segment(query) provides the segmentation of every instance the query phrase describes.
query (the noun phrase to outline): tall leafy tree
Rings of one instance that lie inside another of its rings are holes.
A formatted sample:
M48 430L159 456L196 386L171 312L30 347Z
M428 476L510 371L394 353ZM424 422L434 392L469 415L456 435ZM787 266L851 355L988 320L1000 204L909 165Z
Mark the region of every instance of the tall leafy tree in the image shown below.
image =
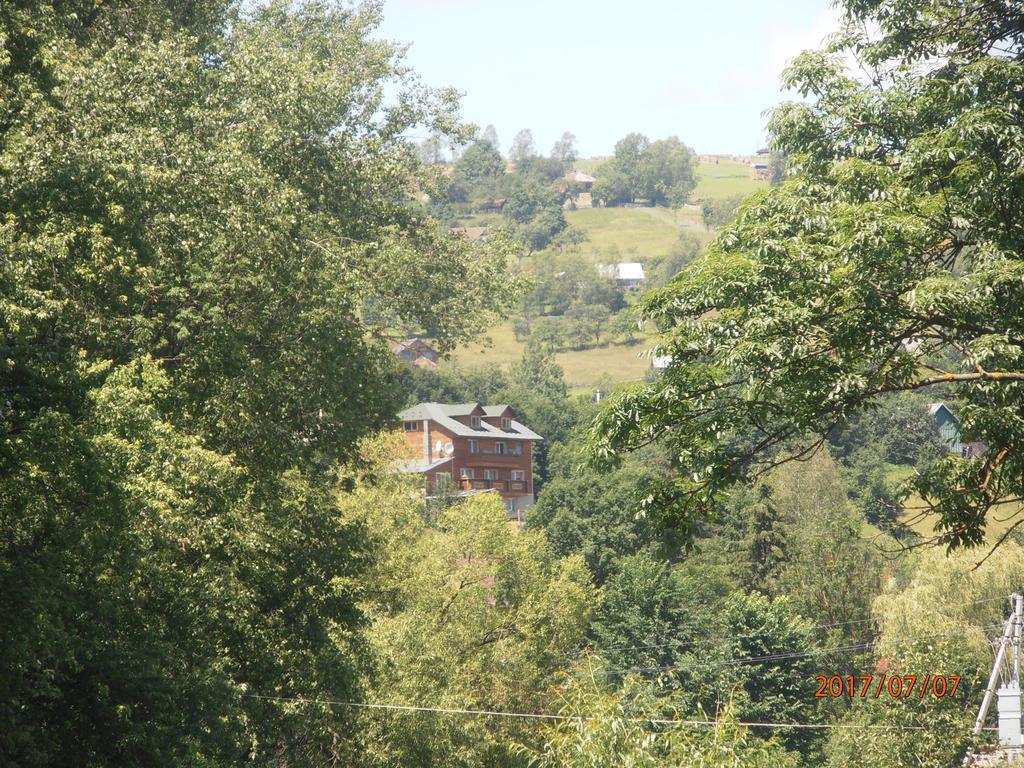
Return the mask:
M551 158L559 162L564 166L569 166L577 159L578 155L576 148L576 136L567 130L554 144L551 151Z
M358 526L340 521L333 498L337 461L354 454L357 437L387 422L402 399L392 379L394 363L368 310L436 329L445 347L485 316L507 255L484 251L448 234L421 211L417 195L432 182L404 134L417 125L442 134L459 133L453 94L422 89L401 62L398 48L371 38L380 18L378 6L276 3L250 11L222 1L140 3L4 3L0 10L0 451L0 608L7 620L0 646L0 763L26 765L169 764L325 764L337 761L352 718L307 711L256 695L358 697L363 656L357 598L363 536Z
M645 301L646 316L666 332L661 348L674 362L657 381L632 390L613 400L595 430L595 454L604 459L656 438L670 443L680 474L657 495L656 504L675 506L680 522L710 513L716 495L742 477L802 451L888 392L916 390L960 399L962 436L986 447L979 457L944 456L914 480L914 489L937 511L937 540L952 546L981 543L989 510L1010 508L1024 493L1024 426L1018 416L1024 407L1024 261L1022 132L1019 93L1024 84L1021 9L1013 3L851 0L843 5L848 23L825 50L798 56L784 80L808 99L778 108L770 122L776 148L786 154L790 177L780 186L759 194L709 248L709 254ZM845 72L843 53L858 57L869 77L856 79Z
M480 141L489 143L496 150L500 151L500 144L497 132L495 126L489 123L485 128L480 135Z
M513 138L508 155L510 161L516 165L518 169L523 169L527 166L531 160L537 156L537 152L532 132L528 127L519 131Z
M556 674L570 665L570 653L582 643L595 599L589 576L580 558L555 559L539 533L509 526L501 501L488 493L459 501L443 512L436 527L425 523L423 501L415 498L408 477L386 477L359 486L342 500L344 512L365 525L376 542L368 571L365 609L372 622L369 634L376 667L371 686L375 702L514 711L542 711ZM535 726L511 719L425 716L401 712L367 712L358 741L365 746L366 764L415 766L518 765L508 748L516 740L534 741Z

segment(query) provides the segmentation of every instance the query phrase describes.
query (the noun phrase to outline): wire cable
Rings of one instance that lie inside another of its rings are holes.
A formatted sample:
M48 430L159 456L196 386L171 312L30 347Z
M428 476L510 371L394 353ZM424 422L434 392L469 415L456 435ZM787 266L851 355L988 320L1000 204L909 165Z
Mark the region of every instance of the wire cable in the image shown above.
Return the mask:
M389 704L316 699L304 697L243 694L244 697L264 700L369 709L483 717L498 717L555 721L606 722L613 718L536 713L527 713L493 710L435 707L400 704ZM925 726L874 724L822 723L793 723L724 721L689 719L641 718L621 718L649 724L700 727L715 727L724 726L790 729L862 729L885 730L926 730Z

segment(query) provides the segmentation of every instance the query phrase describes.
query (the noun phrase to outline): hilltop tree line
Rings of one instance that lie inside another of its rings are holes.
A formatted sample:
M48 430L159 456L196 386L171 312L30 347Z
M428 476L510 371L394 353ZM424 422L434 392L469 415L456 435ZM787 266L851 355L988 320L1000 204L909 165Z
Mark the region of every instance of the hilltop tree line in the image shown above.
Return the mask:
M639 200L647 204L681 208L696 185L693 151L675 137L654 141L639 133L631 133L616 143L613 157L599 168L593 194L606 205L636 204Z
M502 212L507 226L530 251L541 250L556 241L567 228L563 208L574 205L583 187L567 175L577 159L575 135L567 131L556 141L547 157L537 153L531 130L525 129L516 134L509 148L507 161L500 153L494 126L489 126L453 158L447 178L435 200L439 214L453 220L472 213ZM616 144L614 156L600 166L591 193L595 204L612 206L639 202L680 208L696 185L694 153L676 137L652 142L643 134L631 133ZM420 147L437 147L438 140L431 137ZM424 155L440 163L440 155L427 151Z

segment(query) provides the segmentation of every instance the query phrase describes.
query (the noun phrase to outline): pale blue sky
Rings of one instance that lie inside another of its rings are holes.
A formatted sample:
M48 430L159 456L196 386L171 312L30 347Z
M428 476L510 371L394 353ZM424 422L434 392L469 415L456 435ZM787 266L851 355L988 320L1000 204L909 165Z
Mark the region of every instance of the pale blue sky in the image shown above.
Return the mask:
M565 129L575 133L582 156L611 154L615 141L633 130L655 139L675 135L701 153L753 153L765 140L765 111L784 99L778 77L786 62L803 49L815 47L836 26L838 15L827 0L746 1L736 0L635 0L611 3L594 0L385 0L384 22L377 36L411 44L407 60L429 86L452 86L463 92L463 118L482 126L494 123L504 152L519 128L531 128L539 151L546 154Z

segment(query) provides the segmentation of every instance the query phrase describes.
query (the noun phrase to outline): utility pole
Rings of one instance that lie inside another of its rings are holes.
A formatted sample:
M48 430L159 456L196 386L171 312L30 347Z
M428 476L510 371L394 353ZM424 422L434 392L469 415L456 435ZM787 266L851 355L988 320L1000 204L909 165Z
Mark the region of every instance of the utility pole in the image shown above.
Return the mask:
M998 642L999 646L985 693L973 730L975 736L980 734L993 698L998 698L997 710L999 719L999 740L1005 746L1022 747L1021 728L1021 700L1020 677L1022 626L1022 614L1024 614L1024 595L1015 593L1010 596L1012 611L1006 622L1003 633ZM1008 681L1003 673L1004 663L1008 649L1013 652L1012 672ZM1004 683L997 689L996 685L1000 681Z
M1021 653L1022 629L1022 620L1024 616L1021 609L1024 609L1024 595L1019 594L1015 594L1014 597L1015 612L1014 610L1015 621L1014 644L1014 662L1013 683L1018 690L1020 689Z
M1011 643L1013 659L1008 681L1004 679L1003 684L997 691L998 732L1000 745L1017 749L1024 745L1022 737L1022 714L1020 681L1022 601L1024 596L1014 593L1011 597L1013 608L1010 620L1012 626Z

